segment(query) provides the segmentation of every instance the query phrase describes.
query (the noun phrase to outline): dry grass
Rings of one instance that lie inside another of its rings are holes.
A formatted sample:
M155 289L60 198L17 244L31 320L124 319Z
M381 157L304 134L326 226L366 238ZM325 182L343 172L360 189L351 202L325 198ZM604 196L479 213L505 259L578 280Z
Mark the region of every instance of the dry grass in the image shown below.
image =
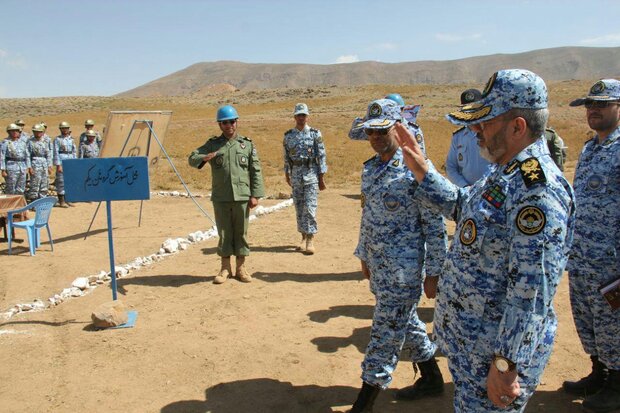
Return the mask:
M187 161L188 154L211 136L220 132L214 119L217 106L230 103L235 105L240 114L239 133L249 137L256 143L262 162L267 193L289 192L282 173L282 138L285 131L293 126L292 109L297 102L307 102L311 111L310 124L322 131L328 154L328 185L337 186L359 182L361 163L373 154L367 142L349 140L347 134L353 118L364 114L367 104L372 100L398 90L408 103L414 102L424 105L418 118L425 135L428 155L438 168L442 168L450 144L451 132L456 128L444 119L444 115L454 108L463 89L483 85L408 85L400 86L331 87L229 92L225 94L204 94L192 97L136 98L75 97L28 99L0 99L0 125L6 125L19 117L25 119L28 130L34 123L44 120L49 126L49 135L57 135L57 124L64 119L72 124L74 136L80 135L85 118L94 118L98 124L96 128L101 129L110 110L172 110L173 114L164 145L184 180L194 192L207 192L210 188L210 171L206 168L200 171L189 167ZM551 123L569 146L569 164L575 162L588 132L584 110L569 107L567 102L586 93L593 81L566 81L549 84ZM182 188L173 171L165 161L151 171L153 189L177 190Z

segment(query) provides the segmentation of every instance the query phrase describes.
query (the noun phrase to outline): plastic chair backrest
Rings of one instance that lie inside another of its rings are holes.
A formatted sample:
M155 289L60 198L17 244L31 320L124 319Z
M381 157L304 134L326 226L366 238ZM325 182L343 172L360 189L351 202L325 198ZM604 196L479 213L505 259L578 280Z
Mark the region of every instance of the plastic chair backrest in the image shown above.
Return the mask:
M35 209L35 220L34 224L35 228L40 228L45 226L48 222L53 206L57 202L57 198L53 197L44 197L46 198L41 198L32 202L27 207Z

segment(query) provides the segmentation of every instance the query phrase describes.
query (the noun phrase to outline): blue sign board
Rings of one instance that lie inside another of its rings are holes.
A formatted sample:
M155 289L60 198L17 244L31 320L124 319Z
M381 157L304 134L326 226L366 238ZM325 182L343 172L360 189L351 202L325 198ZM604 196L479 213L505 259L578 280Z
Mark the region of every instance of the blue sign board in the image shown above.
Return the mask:
M132 200L144 200L150 198L148 167L148 157L118 157L111 158L66 159L62 161L65 183L66 201L73 202Z

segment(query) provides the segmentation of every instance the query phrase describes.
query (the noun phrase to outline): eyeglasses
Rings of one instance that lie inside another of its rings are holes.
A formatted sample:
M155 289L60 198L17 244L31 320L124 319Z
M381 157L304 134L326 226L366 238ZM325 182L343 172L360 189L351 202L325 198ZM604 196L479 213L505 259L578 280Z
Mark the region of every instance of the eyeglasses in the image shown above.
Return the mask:
M587 100L583 103L587 109L603 109L608 107L611 105L616 105L620 103L620 102L616 101L603 101L591 100Z
M366 135L371 136L374 134L377 134L381 136L386 136L391 128L387 129L381 129L365 128L364 131Z
M238 121L235 119L231 120L225 120L220 122L221 124L226 125L233 125Z

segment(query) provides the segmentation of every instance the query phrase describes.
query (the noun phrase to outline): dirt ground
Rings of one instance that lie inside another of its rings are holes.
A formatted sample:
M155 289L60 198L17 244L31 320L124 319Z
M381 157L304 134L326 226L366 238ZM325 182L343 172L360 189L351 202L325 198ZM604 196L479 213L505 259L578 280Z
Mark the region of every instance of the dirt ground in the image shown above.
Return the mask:
M261 217L250 224L252 253L247 262L255 280L247 285L232 279L220 286L212 283L218 267L215 239L207 240L119 280L119 298L139 314L135 328L95 331L90 325L90 314L99 304L111 300L111 290L107 284L80 298L72 299L45 311L18 314L0 325L0 412L217 412L345 412L354 400L360 385L360 365L369 336L374 299L360 273L359 262L352 254L357 241L360 215L359 189L355 184L342 188L331 188L320 194L317 254L309 257L293 250L299 236L296 232L293 206ZM82 240L97 203L67 209L55 208L51 218L54 252L45 241L34 257L28 255L26 242L17 245L16 254L8 257L6 243L0 243L0 311L35 298L44 300L65 288L77 277L109 269L104 207L98 214L89 238ZM156 252L167 237L186 237L190 232L209 229L212 225L188 199L154 197L143 205L142 226L138 227L139 202L113 202L114 246L118 265ZM527 412L581 412L580 403L559 390L564 379L581 377L589 371L589 362L579 343L571 318L566 275L555 300L560 322L555 349L538 390L529 405ZM451 412L453 387L444 356L438 358L447 386L444 396L415 402L395 402L394 391L411 383L413 378L411 363L403 361L396 370L391 388L380 395L374 411L387 413L409 411ZM424 321L432 321L434 301L423 299L419 311ZM211 212L210 203L204 197L199 201ZM266 199L262 204L269 207L279 201Z

